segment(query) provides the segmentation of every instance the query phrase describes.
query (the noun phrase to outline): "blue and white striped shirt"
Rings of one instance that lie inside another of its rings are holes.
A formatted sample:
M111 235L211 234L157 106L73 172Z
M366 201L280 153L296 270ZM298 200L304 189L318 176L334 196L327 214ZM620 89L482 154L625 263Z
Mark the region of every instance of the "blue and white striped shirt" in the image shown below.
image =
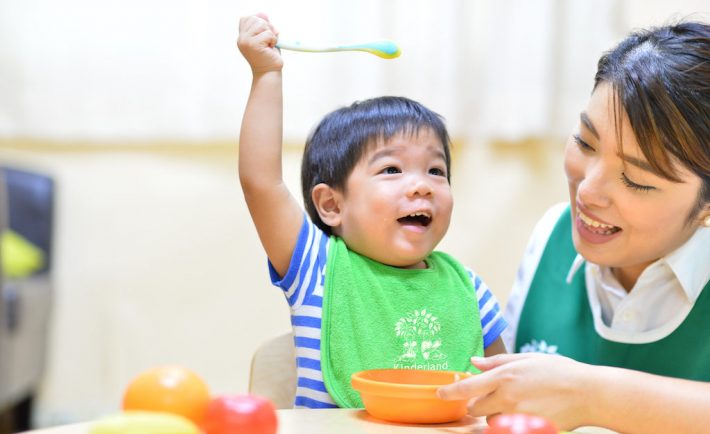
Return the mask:
M333 408L337 406L326 390L321 369L321 330L322 308L326 263L329 247L329 237L306 216L286 274L282 279L269 263L269 269L272 283L283 290L291 309L291 320L294 333L297 368L297 387L294 408ZM477 295L485 348L498 338L506 326L497 301L490 290L474 272L467 268Z

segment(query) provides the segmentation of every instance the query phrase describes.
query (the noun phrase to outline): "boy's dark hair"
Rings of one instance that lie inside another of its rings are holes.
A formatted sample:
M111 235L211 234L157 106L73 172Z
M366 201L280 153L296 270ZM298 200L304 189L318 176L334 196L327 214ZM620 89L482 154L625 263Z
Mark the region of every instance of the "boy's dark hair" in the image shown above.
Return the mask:
M313 222L329 236L333 230L322 222L312 201L311 192L316 185L323 183L335 189L344 191L347 178L368 148L382 141L386 141L398 134L416 135L420 130L429 129L439 138L443 146L446 160L447 178L450 182L450 139L441 116L415 101L402 97L386 96L356 102L349 106L338 109L326 115L307 139L301 167L302 190L305 208Z
M702 179L702 183L697 204L688 217L689 224L710 200L710 25L696 22L682 22L677 24L641 30L632 34L600 58L594 84L595 90L600 83L610 83L614 92L614 108L617 119L617 136L620 144L620 130L624 113L628 115L629 121L643 155L657 172L667 179L676 182L681 181L672 165L671 156Z

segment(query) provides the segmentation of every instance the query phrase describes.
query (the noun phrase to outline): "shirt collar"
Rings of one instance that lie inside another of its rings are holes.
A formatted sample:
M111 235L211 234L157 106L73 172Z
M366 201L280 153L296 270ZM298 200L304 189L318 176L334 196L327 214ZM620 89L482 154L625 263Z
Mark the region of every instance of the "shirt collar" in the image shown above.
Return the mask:
M673 272L690 300L694 302L710 279L710 228L706 227L700 227L687 242L661 260L664 261Z
M566 278L566 283L569 284L571 283L576 273L581 267L583 265L585 261L584 257L580 254L577 254L574 260Z
M700 227L687 242L677 249L657 262L665 262L673 272L690 301L694 302L710 279L710 228ZM586 260L578 253L570 268L566 280L570 284L574 276L583 265Z

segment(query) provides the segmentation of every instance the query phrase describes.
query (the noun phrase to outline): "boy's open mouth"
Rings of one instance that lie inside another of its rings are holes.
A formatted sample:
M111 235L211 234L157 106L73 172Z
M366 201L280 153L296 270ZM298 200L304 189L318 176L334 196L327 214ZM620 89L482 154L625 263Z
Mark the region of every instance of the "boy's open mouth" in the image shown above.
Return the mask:
M416 225L426 227L430 224L432 219L430 214L423 212L416 212L400 218L399 217L398 221L403 224Z

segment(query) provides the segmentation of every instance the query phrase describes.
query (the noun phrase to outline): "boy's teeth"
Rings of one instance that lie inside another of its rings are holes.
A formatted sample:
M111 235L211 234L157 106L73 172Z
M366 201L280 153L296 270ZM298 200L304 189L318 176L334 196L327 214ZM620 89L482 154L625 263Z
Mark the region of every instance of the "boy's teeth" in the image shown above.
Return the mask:
M422 212L417 212L409 215L409 217L424 216L428 217L430 216L426 213Z
M578 214L580 218L583 222L589 226L596 227L594 228L611 229L615 227L616 226L601 223L592 219L583 213L582 212L578 212Z

